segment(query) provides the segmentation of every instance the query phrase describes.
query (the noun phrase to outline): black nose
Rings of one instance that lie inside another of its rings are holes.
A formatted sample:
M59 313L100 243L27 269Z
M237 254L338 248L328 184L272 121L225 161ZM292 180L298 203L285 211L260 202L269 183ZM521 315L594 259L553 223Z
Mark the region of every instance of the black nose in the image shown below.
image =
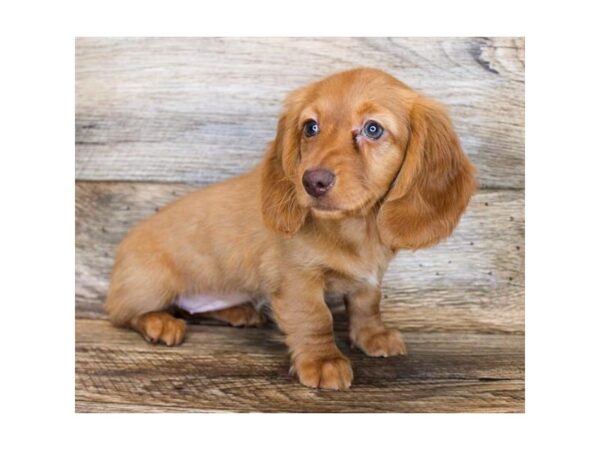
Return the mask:
M302 179L303 185L308 194L316 198L320 197L327 193L333 186L335 182L335 175L327 169L319 168L305 171Z

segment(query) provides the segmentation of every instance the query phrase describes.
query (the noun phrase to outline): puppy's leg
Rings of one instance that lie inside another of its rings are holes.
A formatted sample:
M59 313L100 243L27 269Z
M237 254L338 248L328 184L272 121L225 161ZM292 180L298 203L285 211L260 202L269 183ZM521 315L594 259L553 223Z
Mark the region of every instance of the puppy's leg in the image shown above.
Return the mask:
M386 328L382 322L379 307L381 296L381 291L377 288L368 286L364 286L346 298L346 307L349 318L350 338L353 343L369 356L381 356L386 357L400 354L405 356L406 352L406 347L400 333L397 329Z
M151 342L160 342L170 346L180 344L183 340L185 333L185 322L164 311L171 304L177 290L176 276L173 272L171 267L159 257L149 257L141 258L134 254L126 254L117 258L105 307L110 321L117 326L130 327L137 331L147 340Z
M330 389L346 389L350 387L353 376L352 369L349 361L336 346L333 331L333 322L331 314L324 299L322 282L316 281L314 277L287 279L272 298L272 305L275 319L278 325L285 335L287 344L290 350L292 359L292 372L296 372L301 383L310 387Z
M201 315L219 320L236 327L245 326L259 326L264 324L266 320L264 316L256 308L252 303L245 303L243 304L220 310L204 313Z

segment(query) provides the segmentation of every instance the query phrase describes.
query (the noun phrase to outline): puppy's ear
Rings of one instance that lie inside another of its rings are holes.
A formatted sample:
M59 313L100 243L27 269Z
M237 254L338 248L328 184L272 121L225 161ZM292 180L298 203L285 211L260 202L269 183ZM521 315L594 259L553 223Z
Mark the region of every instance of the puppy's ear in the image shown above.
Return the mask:
M460 143L447 114L441 106L428 98L418 97L413 105L410 116L410 124L411 134L402 166L378 214L377 223L380 235L384 243L394 250L403 249L417 249L430 246L449 236L458 222L476 188L475 170L461 149Z
M307 210L298 204L293 180L296 173L299 157L299 150L300 136L295 124L290 120L291 112L287 110L279 119L276 138L267 151L261 170L261 199L263 220L268 227L274 230L291 236L297 232L304 222Z

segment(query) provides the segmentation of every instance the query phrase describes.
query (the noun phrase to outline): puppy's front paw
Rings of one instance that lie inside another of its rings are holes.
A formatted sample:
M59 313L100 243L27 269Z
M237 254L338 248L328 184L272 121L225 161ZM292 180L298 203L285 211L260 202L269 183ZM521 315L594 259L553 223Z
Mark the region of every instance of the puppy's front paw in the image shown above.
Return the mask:
M383 329L365 329L360 331L353 342L365 353L369 356L378 357L385 357L397 355L407 355L406 347L401 334L399 330L390 328Z
M304 357L297 360L293 368L297 373L301 384L309 387L336 390L345 390L350 387L353 377L351 365L348 359L340 353L339 355L324 357Z

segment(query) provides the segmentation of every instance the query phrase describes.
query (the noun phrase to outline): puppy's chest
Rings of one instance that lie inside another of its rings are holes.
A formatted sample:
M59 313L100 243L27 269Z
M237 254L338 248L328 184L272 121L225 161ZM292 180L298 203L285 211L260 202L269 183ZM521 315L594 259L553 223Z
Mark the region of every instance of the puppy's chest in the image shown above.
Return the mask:
M337 247L317 250L319 254L317 259L325 271L325 280L329 290L345 290L351 285L367 284L374 287L379 286L380 282L392 256L391 252L372 236L366 233L360 234L354 233L351 239L344 240L344 235L340 236Z
M366 284L373 287L379 286L389 260L383 252L379 253L370 249L368 251L364 251L357 254L346 254L342 253L334 258L331 257L323 263L326 267L325 276L325 280L328 291L339 292L346 291L351 287Z

